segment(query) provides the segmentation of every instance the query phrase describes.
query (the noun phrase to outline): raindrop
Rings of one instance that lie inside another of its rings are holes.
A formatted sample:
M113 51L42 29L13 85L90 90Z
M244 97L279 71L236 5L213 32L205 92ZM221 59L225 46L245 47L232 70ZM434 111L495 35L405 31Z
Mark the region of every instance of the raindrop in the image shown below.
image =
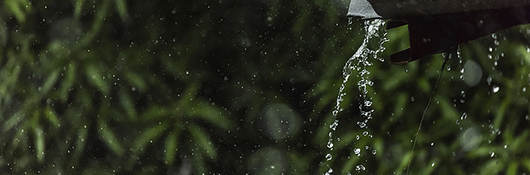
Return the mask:
M464 112L460 118L461 120L465 120L467 118L467 114L465 113Z
M333 173L333 169L330 168L325 174L326 175L331 175Z
M332 142L328 142L327 147L330 149L332 149L334 145L333 144Z
M496 86L494 86L492 90L494 92L492 93L497 93L500 89L500 87Z
M365 101L364 104L365 106L370 107L372 104L372 102L370 101Z
M326 156L325 156L327 160L331 160L332 159L332 155L328 153Z
M489 84L490 86L492 82L492 78L490 75L487 79L488 86Z
M356 148L354 151L355 155L360 156L361 150L362 149Z
M357 171L364 171L367 169L362 165L357 165L356 168Z
M338 126L338 120L336 120L329 126L331 130L332 129L334 131L335 131L337 126Z

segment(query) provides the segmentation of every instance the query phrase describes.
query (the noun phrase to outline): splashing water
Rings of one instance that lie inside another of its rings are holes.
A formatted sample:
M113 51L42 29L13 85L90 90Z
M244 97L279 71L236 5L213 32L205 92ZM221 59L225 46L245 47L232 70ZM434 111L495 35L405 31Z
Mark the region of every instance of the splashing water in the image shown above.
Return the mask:
M368 88L373 86L373 81L371 81L369 76L371 73L367 68L373 65L371 61L373 58L382 62L385 60L377 55L381 54L385 49L382 45L389 40L386 37L386 32L383 27L385 24L384 20L377 19L373 20L364 21L364 26L365 36L363 42L353 56L348 59L343 69L343 80L339 90L338 96L336 100L336 104L332 112L335 121L329 126L331 130L328 134L328 140L327 147L329 150L327 155L326 153L326 160L331 162L332 158L331 151L333 151L333 133L339 124L337 117L339 112L343 111L341 104L346 94L344 91L348 81L354 71L358 73L359 81L357 84L358 89L360 92L359 97L364 100L359 104L359 108L362 118L357 124L362 129L366 129L368 121L372 118L373 109L371 109L372 103L371 99L368 95ZM364 171L366 168L362 165L356 165L356 171ZM332 167L324 174L328 175L333 172ZM357 156L360 156L360 149L355 148ZM373 136L366 131L365 130L363 136ZM371 43L376 43L376 48L370 48Z

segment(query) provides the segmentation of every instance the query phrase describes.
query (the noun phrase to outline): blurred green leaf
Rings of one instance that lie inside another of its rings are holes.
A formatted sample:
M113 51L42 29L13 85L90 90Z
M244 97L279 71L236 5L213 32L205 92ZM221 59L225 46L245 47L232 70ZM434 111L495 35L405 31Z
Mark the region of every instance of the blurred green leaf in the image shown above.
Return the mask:
M75 151L73 158L73 159L77 161L81 157L84 152L86 143L87 143L88 127L89 126L85 125L78 130L76 142Z
M119 94L120 102L120 103L125 110L128 116L132 119L136 119L136 115L137 115L135 108L134 102L133 101L129 95L126 91L122 89Z
M518 170L518 166L517 162L511 162L508 167L506 171L506 175L517 175Z
M137 74L133 72L126 72L125 76L127 80L133 87L138 89L142 92L146 90L146 84L143 78Z
M485 175L490 175L497 174L502 170L503 166L503 164L498 160L494 159L489 161L481 168L480 174Z
M54 126L56 127L60 127L60 122L58 118L56 113L55 113L51 107L47 107L44 111L44 115L49 122Z
M45 141L42 129L38 126L34 126L33 128L35 139L35 153L38 161L42 162L44 160L45 150Z
M229 119L228 119L223 115L223 111L220 109L202 100L197 103L196 103L191 111L190 115L204 120L210 123L215 126L219 127L225 130L231 128L232 124Z
M59 90L60 92L60 97L63 102L67 100L70 90L74 84L74 82L76 74L76 65L73 63L69 63L71 64L68 64L65 77L63 81L62 82L61 89Z
M4 0L4 2L6 5L7 10L11 12L15 17L17 20L17 21L22 23L25 22L26 18L26 13L29 12L31 5L31 3L27 0Z
M167 117L167 116L172 114L167 108L160 106L156 105L152 105L154 106L150 106L146 111L142 113L142 119L145 120L158 120Z
M46 80L42 88L42 93L47 93L53 86L56 82L58 78L59 74L59 72L57 71L55 71L51 73L50 74Z
M165 143L165 163L169 165L173 164L174 160L175 160L175 156L178 149L177 143L178 143L179 132L171 132L167 137Z
M74 0L74 16L77 20L78 19L80 18L83 5L83 4L85 0Z
M128 20L128 16L126 0L115 0L116 8L118 12L118 13L122 19L122 20L126 21Z
M105 121L101 119L99 119L98 122L98 129L99 135L104 143L106 143L106 144L111 151L115 154L119 155L119 156L123 155L124 151L121 145L113 132L107 125Z
M201 130L203 129L193 124L191 124L189 128L189 131L196 145L200 147L204 154L210 158L211 159L215 159L217 155L217 153L214 146L209 137L208 134Z
M156 141L157 138L161 136L168 126L164 123L165 124L157 125L145 131L140 135L136 138L132 145L132 152L135 154L140 154L144 152L148 143L152 143Z
M92 64L90 64L85 68L86 70L86 76L88 81L102 93L107 96L110 92L110 88L108 84L104 78L104 74L102 73L101 69L96 66Z

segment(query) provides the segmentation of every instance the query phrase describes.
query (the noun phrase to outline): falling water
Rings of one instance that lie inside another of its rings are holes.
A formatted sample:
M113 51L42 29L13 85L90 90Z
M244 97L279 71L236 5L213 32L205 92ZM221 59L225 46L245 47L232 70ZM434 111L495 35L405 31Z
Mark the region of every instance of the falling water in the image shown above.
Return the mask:
M371 73L367 68L373 65L371 60L375 59L382 62L385 60L377 55L381 53L385 50L383 44L388 40L386 37L386 32L384 29L385 21L378 19L373 20L368 20L364 22L364 28L365 36L362 43L353 56L348 59L343 69L343 80L339 90L338 96L336 100L336 104L332 113L334 119L334 122L329 126L331 130L328 134L328 144L327 142L328 153L325 157L327 161L331 161L332 159L331 151L333 151L333 133L339 124L338 115L343 110L341 104L346 94L344 91L348 81L353 72L357 72L359 79L357 86L358 90L360 91L359 98L363 100L359 105L360 114L362 118L356 124L362 129L366 129L368 121L372 118L372 114L374 111L371 107L372 103L371 99L368 95L368 88L373 85L373 81L371 81L369 76ZM356 171L363 171L367 169L361 164L356 166ZM361 152L359 148L355 148L355 155L360 156ZM365 130L362 136L373 136ZM331 167L326 173L326 175L333 173L333 169ZM371 48L372 43L376 43L375 48Z

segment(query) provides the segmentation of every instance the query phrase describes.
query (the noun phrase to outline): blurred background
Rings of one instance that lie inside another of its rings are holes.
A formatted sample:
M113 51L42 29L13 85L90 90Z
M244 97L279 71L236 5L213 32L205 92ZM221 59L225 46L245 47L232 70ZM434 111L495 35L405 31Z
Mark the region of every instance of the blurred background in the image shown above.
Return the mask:
M341 83L343 66L363 41L362 23L349 23L346 14L349 0L282 1L278 0L205 0L183 1L73 0L66 1L0 0L0 174L296 174L322 174L332 167L335 174L404 174L410 162L409 174L530 174L529 100L530 94L530 26L519 26L461 45L459 58L449 60L431 107L427 111L413 151L412 144L425 106L434 88L443 60L441 55L400 66L374 60L368 77L375 83L369 90L375 112L366 129L360 129L356 123L362 120L358 106L362 102L357 85L360 78L354 75L346 85L343 109L336 118L340 123L333 135L334 150L327 149L329 126L335 119L332 113ZM408 47L407 26L389 30L384 59L390 54ZM333 155L333 160L325 161L326 153Z

